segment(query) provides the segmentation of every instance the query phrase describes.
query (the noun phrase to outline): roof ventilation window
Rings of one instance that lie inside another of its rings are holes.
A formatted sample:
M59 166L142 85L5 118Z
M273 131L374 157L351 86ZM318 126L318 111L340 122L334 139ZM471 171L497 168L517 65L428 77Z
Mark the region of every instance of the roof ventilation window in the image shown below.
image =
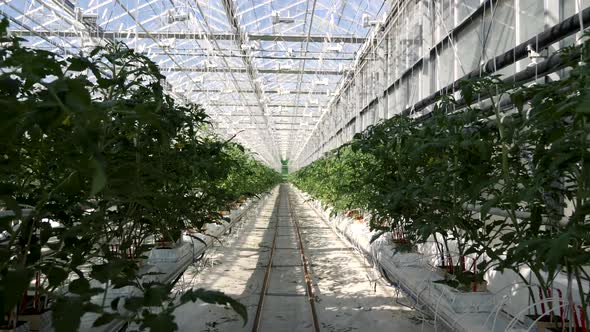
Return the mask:
M285 23L286 24L290 24L295 22L295 19L290 17L282 17L280 16L278 11L273 11L271 15L272 19L272 23L276 25L277 24Z
M371 20L371 16L368 14L363 14L362 20L362 24L363 28L368 28L380 25L382 22L378 20Z
M316 80L312 82L313 86L317 86L321 85L326 86L328 85L328 79L323 79L321 80Z
M68 0L62 0L57 2L60 3L64 5L68 8L72 10L75 10L75 4Z
M329 46L326 49L327 51L337 53L341 53L343 50L343 43L340 43L340 44Z
M98 20L98 15L96 14L84 14L81 8L75 8L75 15L76 19L84 24L89 30L94 32L101 31L101 29L97 22Z
M179 11L176 9L170 9L167 14L167 20L168 24L171 24L177 22L187 21L189 18L189 14L185 12Z

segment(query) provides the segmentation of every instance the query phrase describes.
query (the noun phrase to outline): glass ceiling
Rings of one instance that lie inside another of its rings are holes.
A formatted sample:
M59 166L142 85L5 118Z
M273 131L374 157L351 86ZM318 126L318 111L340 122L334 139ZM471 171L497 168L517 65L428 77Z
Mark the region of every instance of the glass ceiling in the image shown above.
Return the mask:
M352 69L356 54L372 28L362 24L365 19L375 20L381 18L388 10L389 1L381 0L82 0L1 0L0 9L11 21L12 33L27 38L29 46L67 54L77 54L108 39L121 40L137 50L143 52L159 65L168 79L170 91L179 98L202 104L213 119L217 130L224 136L233 136L268 164L278 168L282 159L293 159L302 147L322 114L336 94L344 74Z

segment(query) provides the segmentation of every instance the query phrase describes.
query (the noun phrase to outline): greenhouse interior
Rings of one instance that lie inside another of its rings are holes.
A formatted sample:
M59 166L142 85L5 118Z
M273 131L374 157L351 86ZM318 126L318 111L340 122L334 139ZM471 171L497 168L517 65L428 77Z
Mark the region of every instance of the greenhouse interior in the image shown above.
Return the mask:
M326 331L588 332L590 324L590 0L0 0L0 212L0 331L81 331L104 332L135 331Z

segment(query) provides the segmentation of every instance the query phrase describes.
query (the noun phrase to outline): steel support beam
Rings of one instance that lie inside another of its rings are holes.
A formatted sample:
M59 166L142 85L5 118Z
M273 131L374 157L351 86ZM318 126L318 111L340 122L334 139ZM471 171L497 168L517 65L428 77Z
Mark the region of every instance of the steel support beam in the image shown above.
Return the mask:
M213 40L235 40L239 37L234 33L202 33L182 31L176 32L151 32L148 34L144 32L98 31L91 34L92 37L111 39L125 39L130 38L151 39L152 37L156 39L168 39L173 38L187 40L200 40L204 39ZM365 37L347 36L330 36L312 35L308 36L296 35L264 34L248 34L249 41L298 42L321 43L342 43L361 44L365 42ZM68 30L51 30L35 30L34 32L26 30L20 30L10 29L13 35L24 37L31 36L62 37L77 38L81 36L80 32Z
M293 114L270 114L265 116L272 118L311 118L315 119L319 118L319 115L315 115ZM218 115L222 116L249 117L264 116L266 115L258 114L254 114L234 113L217 113Z
M333 56L331 57L309 56L282 56L264 55L264 53L276 53L287 52L285 51L281 51L257 50L252 54L248 56L255 59L274 60L315 60L349 62L352 61L356 58L349 56L354 53L347 53L341 52L342 57ZM166 55L170 53L176 56L206 57L211 56L205 52L197 52L191 51L185 48L174 48L173 52L155 51L151 51L148 55ZM240 58L245 57L241 54L232 54L237 50L228 48L229 49L220 49L220 51L229 53L215 54L215 57L222 58ZM37 49L52 50L54 47L38 46ZM308 54L323 54L320 52L313 52L309 51ZM142 54L147 56L149 52L143 51ZM293 53L301 53L303 52L296 51ZM71 48L77 51L77 48ZM9 19L14 20L14 19L9 17ZM32 35L36 35L33 32ZM41 38L47 38L46 36Z
M265 90L265 94L278 94L291 95L295 94L310 95L322 95L326 96L327 95L325 91L287 91L285 92L277 90ZM210 89L204 90L194 89L192 90L186 91L183 93L257 93L253 90L238 90L240 91L230 90Z
M241 73L249 73L248 68L217 68L195 67L161 67L160 69L162 73L169 72L197 72L218 73L222 72ZM348 70L313 70L309 69L305 70L293 69L258 69L257 72L260 73L285 74L308 74L315 75L313 74L322 75L341 75L345 74Z
M267 108L272 107L295 108L310 108L308 109L315 108L323 107L325 106L313 105L307 105L286 104L267 104L265 105ZM206 105L208 106L217 107L258 107L258 104L247 104L225 103L210 103Z
M260 109L262 114L266 114L265 104L262 102L264 95L261 87L257 82L257 73L253 64L248 56L248 51L242 48L245 43L245 38L244 40L245 33L243 33L239 24L233 2L232 0L221 0L228 22L235 37L232 39L241 54L243 55L242 60L244 64L244 71L248 76L250 80L250 83L255 94L259 109ZM273 133L273 124L269 123L268 119L265 115L263 119L269 131L272 140L269 145L274 148L275 157L279 162L281 159L280 150L277 144L277 140ZM233 68L227 67L230 71Z
M305 42L305 46L304 49L306 53L308 51L309 43L309 36L311 36L311 32L313 24L314 16L316 8L317 0L313 0L312 7L308 29L307 34L308 38ZM303 79L303 74L306 69L305 68L306 64L306 60L303 60L301 64L301 72L298 78L296 90L300 92ZM291 148L287 153L287 158L288 160L292 158L291 154L292 154ZM304 21L304 31L305 29L305 25L307 22L307 10L306 12L306 17ZM297 95L296 99L296 103L299 103L299 99L300 95Z
M307 131L312 132L310 131L314 128L276 128L274 129L276 132L283 131ZM245 130L249 131L252 130L256 130L259 128L249 127L243 127L239 129L241 130ZM221 128L225 129L226 128L221 127ZM287 144L285 143L284 143L282 144Z

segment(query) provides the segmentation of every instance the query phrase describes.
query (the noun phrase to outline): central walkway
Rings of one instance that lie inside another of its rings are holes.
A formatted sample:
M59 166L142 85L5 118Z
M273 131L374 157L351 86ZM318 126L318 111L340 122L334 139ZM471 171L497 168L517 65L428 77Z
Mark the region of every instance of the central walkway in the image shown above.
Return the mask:
M185 304L175 311L180 331L265 331L269 332L298 331L431 331L432 327L421 321L421 315L405 306L404 298L377 278L372 270L355 251L338 237L328 225L303 200L298 194L287 185L282 185L265 200L259 216L246 218L228 239L205 258L205 267L190 267L176 285L177 291L191 287L222 291L248 307L248 322L244 325L240 317L231 310L201 302ZM272 256L271 269L267 267ZM311 289L313 297L308 296Z

